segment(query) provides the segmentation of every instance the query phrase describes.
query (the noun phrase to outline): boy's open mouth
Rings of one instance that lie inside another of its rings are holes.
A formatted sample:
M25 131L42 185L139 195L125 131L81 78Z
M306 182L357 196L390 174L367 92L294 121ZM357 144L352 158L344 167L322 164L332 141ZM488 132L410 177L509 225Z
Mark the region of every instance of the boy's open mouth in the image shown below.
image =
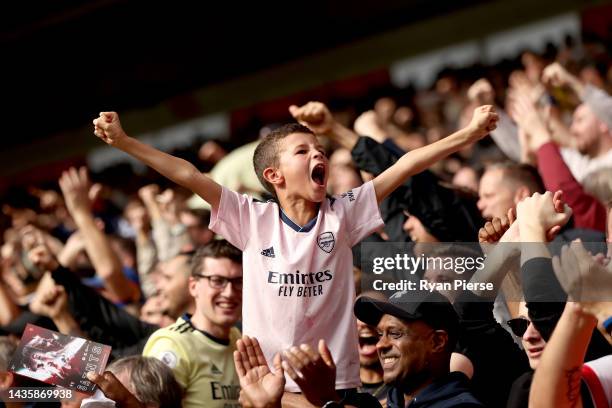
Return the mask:
M325 178L325 166L322 164L317 164L313 169L311 175L312 180L317 184L321 186L324 186Z

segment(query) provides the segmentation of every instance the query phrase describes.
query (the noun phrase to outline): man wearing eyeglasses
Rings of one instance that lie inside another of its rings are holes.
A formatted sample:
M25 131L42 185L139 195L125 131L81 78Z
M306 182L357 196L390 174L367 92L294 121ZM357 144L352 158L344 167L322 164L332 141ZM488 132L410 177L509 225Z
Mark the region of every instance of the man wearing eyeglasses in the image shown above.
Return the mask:
M241 316L242 298L242 253L225 240L212 242L198 249L192 260L191 276L189 278L189 292L195 303L194 315L184 314L173 324L157 331L149 338L142 355L158 358L172 369L177 380L185 389L184 407L201 407L222 408L239 407L238 399L240 390L238 378L233 360L233 353L236 349L236 341L242 335L235 326Z
M450 361L459 333L459 319L452 306L444 296L435 291L406 291L396 293L387 301L381 301L366 297L361 297L356 301L354 310L357 318L365 323L376 326L379 339L376 345L384 373L384 382L392 386L388 394L387 408L403 408L408 404L412 407L422 406L443 408L452 407L482 407L482 404L470 393L468 377L461 372L450 372Z

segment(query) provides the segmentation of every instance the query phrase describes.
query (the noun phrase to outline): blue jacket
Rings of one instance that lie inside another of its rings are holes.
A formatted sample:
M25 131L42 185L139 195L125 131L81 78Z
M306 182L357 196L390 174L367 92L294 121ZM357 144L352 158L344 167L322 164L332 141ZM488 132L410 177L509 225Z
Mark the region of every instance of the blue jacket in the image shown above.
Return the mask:
M405 405L404 394L400 389L395 387L390 390L388 394L387 403L387 408L449 408L453 407L470 408L483 407L483 405L474 397L470 391L468 378L462 372L452 372L421 390L407 406Z

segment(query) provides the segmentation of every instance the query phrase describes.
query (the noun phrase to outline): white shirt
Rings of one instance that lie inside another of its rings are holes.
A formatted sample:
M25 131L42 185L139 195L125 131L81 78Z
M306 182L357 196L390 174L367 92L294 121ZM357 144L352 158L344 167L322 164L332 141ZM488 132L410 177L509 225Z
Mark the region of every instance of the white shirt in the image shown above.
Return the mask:
M271 364L274 355L290 347L308 343L316 350L319 339L325 339L337 366L336 389L354 388L360 385L359 372L358 339L355 318L352 311L355 296L351 248L383 224L378 207L373 184L369 182L338 197L327 198L321 203L317 217L301 228L283 214L276 202L258 202L249 197L223 188L218 212L213 210L209 227L243 252L243 333L258 339L267 360ZM286 391L299 392L299 387L287 376Z

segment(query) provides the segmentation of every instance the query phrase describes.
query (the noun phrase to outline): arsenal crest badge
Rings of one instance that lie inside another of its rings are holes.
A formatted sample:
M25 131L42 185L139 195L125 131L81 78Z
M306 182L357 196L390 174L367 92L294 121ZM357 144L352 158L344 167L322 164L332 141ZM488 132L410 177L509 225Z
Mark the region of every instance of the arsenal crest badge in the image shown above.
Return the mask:
M320 234L318 238L317 239L317 243L320 248L325 252L327 253L331 253L333 249L335 244L335 240L334 236L332 232L325 232L321 234Z

